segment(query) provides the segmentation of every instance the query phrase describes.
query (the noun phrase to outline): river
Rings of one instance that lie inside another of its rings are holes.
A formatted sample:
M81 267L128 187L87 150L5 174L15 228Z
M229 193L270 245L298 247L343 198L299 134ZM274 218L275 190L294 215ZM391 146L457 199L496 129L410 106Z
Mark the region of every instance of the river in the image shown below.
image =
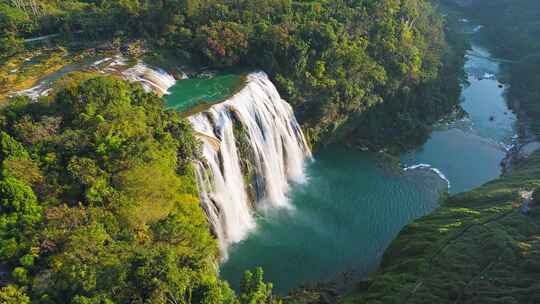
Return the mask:
M364 276L377 269L383 252L402 227L415 219L432 212L438 205L443 192L456 193L469 190L497 177L502 173L500 164L513 140L516 118L506 105L503 86L497 79L499 65L485 49L475 45L467 56L466 70L469 84L463 88L462 107L468 113L467 117L459 121L437 125L426 143L417 149L400 156L401 168L397 170L377 154L355 151L339 147L329 147L317 153L307 169L308 182L294 185L288 195L292 208L271 211L257 218L257 228L243 241L229 248L229 258L221 267L221 275L234 287L238 289L243 271L260 266L264 268L266 280L273 282L276 293L283 294L294 288L310 283L335 279L346 271L358 276Z

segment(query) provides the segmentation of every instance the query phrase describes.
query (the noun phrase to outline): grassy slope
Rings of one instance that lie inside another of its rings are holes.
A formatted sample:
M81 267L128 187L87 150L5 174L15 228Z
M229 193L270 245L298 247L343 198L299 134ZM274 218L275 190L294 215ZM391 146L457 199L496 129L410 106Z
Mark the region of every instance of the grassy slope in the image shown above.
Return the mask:
M354 291L346 298L343 303L540 303L540 207L533 208L529 215L522 214L515 204L521 201L518 192L524 189L530 189L540 186L540 151L521 164L509 175L502 177L475 190L448 198L438 210L406 227L385 253L380 271L373 276L368 288Z

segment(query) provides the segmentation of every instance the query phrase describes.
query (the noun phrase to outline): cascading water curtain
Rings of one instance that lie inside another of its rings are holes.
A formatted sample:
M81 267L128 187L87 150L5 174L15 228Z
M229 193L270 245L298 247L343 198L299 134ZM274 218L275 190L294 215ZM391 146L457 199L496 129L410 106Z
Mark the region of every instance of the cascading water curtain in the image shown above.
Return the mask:
M223 257L226 258L226 247L242 240L255 226L252 205L261 211L270 208L289 206L287 195L290 182L302 183L306 180L305 171L305 161L311 158L311 153L290 105L281 98L275 87L264 72L248 74L246 86L238 93L224 102L212 106L208 111L194 115L189 118L196 132L203 143L203 160L197 163L199 185L202 203L214 230L220 241ZM242 161L237 143L240 139L235 137L235 124L239 124L253 157L251 165L257 178L256 190L258 194L253 202L247 192L245 177L247 173L242 171Z

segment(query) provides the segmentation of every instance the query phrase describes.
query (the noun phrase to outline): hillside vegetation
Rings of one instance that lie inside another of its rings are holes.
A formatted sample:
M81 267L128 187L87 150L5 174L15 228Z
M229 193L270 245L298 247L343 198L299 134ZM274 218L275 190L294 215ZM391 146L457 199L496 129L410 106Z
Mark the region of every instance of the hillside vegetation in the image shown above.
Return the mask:
M239 303L232 290L217 277L218 246L199 203L197 187L190 161L198 155L198 146L188 122L180 118L178 113L164 110L163 100L153 94L145 93L139 85L132 85L118 79L82 74L73 74L60 81L52 95L34 104L22 97L13 99L0 113L0 265L1 278L0 303L59 303ZM255 275L248 273L240 299L245 303L257 299L257 303L271 303L271 286L262 283L262 272L258 269Z
M418 220L404 228L384 254L381 270L372 277L367 287L354 291L343 303L487 303L538 303L540 299L540 209L535 206L529 214L523 214L520 207L523 200L519 195L520 191L535 189L540 186L540 153L536 153L528 160L520 165L509 175L489 183L473 191L453 196L446 200L440 208L431 214Z
M456 43L449 47L445 38L444 25L440 17L427 0L299 1L282 0L238 1L215 0L211 1L191 0L159 1L132 0L116 1L89 1L1 0L0 5L0 37L5 40L3 55L8 57L22 49L22 38L50 34L59 34L58 41L73 48L85 46L85 41L123 41L136 38L146 39L154 49L168 49L170 54L192 64L217 68L248 66L263 69L270 74L284 98L293 104L311 142L316 143L344 139L354 144L406 148L425 140L430 124L457 106L464 48Z
M434 213L418 220L403 229L384 255L381 270L372 276L368 284L352 293L343 303L540 303L540 213L538 195L529 213L522 212L522 193L540 188L540 152L536 152L527 159L523 160L507 174L475 190L450 197ZM540 97L538 54L540 50L537 35L540 31L540 3L534 1L474 0L472 6L454 7L474 21L485 26L480 33L480 39L500 58L507 59L503 67L503 78L511 85L506 95L512 107L518 107L520 119L529 121L534 134L539 137ZM447 4L454 5L456 1L448 0Z

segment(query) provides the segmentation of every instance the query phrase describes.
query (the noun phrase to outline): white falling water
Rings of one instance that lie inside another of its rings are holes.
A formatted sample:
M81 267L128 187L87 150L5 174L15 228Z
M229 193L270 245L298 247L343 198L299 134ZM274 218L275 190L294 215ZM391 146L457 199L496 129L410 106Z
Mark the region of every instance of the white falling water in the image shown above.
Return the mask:
M287 196L290 181L300 183L305 181L304 165L306 160L311 158L311 153L290 105L283 100L264 72L248 74L246 86L238 93L226 101L212 106L208 111L191 116L190 120L203 144L203 154L206 166L201 162L198 166L198 176L203 206L218 238L225 258L227 245L241 241L255 226L253 206L260 210L289 206ZM255 155L254 166L258 182L257 187L258 198L256 202L250 202L246 189L234 132L234 124L235 118L240 123L247 136L249 144Z
M46 83L41 83L37 85L28 89L22 90L15 93L14 95L19 96L28 96L31 100L36 101L39 97L43 96L47 96L48 94L51 90L49 87L47 87Z
M139 82L143 87L146 92L153 92L159 95L169 94L168 89L173 86L176 82L175 78L164 70L159 68L148 67L144 62L140 61L133 66L128 67L128 59L121 55L117 55L113 58L109 57L98 60L86 66L81 66L80 69L90 69L104 75L108 75L112 74L121 75L125 80L133 82ZM69 65L54 73L54 79L49 79L51 75L48 75L36 85L28 89L15 92L10 95L24 95L30 97L30 99L35 100L42 96L47 96L52 90L55 79L73 70L72 65ZM183 73L182 78L188 78Z
M136 65L122 72L122 75L129 81L142 83L141 84L145 90L145 91L149 92L153 91L160 95L164 95L169 93L168 89L174 85L176 81L174 77L165 71L161 69L157 68L151 68L146 65L142 62L138 62Z

